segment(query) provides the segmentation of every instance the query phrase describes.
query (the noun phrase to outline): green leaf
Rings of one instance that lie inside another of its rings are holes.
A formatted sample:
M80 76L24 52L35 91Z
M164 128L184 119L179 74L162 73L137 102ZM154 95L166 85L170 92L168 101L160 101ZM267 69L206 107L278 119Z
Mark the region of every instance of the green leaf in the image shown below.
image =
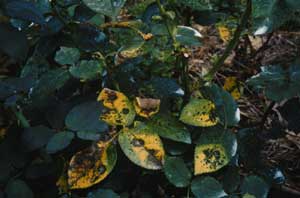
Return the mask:
M26 34L20 31L19 31L10 25L2 23L0 25L0 50L10 56L10 57L19 61L24 61L27 56L27 55L29 48L29 43L27 39Z
M98 12L111 17L116 17L119 13L124 4L125 4L126 0L83 0L84 3L91 9L96 12Z
M229 126L234 126L238 124L240 120L240 111L236 102L229 92L226 91L220 87L215 84L210 84L212 85L205 86L203 92L204 90L204 95L206 95L210 100L214 102L216 109L216 113L220 120L222 124Z
M221 184L215 179L212 177L207 176L205 177L196 177L192 182L191 186L191 190L196 197L199 198L221 198L226 196L227 195L222 188Z
M241 192L244 196L247 194L255 197L256 198L267 198L269 189L269 185L261 178L257 176L251 175L252 176L247 176L244 180L241 186Z
M46 99L57 90L63 87L68 80L70 79L70 75L68 71L62 68L57 68L59 69L54 69L49 71L46 73L44 73L38 81L36 85L34 86L30 95L33 101L37 100Z
M50 129L47 127L41 125L39 126L38 126L27 128L23 131L22 136L22 140L24 144L29 151L34 151L32 150L38 149L42 147L48 143L50 139L54 134L54 131Z
M46 147L46 151L51 154L52 154L64 149L65 148L69 145L74 137L74 133L66 131L62 131L64 132L59 132L52 136L48 143Z
M180 120L185 123L193 126L197 126L206 127L213 126L217 124L218 120L215 115L215 107L214 103L208 100L204 99L192 99L183 109L181 112L180 116Z
M300 22L299 17L297 17L297 13L300 9L300 5L298 1L296 0L285 0L281 1L275 0L253 0L252 3L253 6L252 11L253 24L254 28L254 33L255 35L259 35L272 32L289 21L295 21Z
M5 192L7 196L7 198L32 198L34 197L33 193L26 183L24 181L20 180L13 180L9 182L5 189Z
M157 132L158 135L164 138L179 142L188 143L186 144L191 144L191 136L189 132L184 125L179 122L176 118L169 115L163 114L159 114L155 116L151 118L152 119L147 122L147 125L152 128L153 128L153 131Z
M195 150L195 154L194 158L195 162L195 169L194 174L196 175L206 173L214 172L220 169L229 163L232 158L237 152L237 142L236 138L234 134L228 131L216 130L212 131L209 131L202 134L201 135L197 143Z
M240 184L240 179L239 168L234 166L229 166L226 170L225 174L224 175L223 182L222 180L224 190L229 193L233 193L238 187Z
M170 182L175 186L178 187L187 187L190 183L190 181L192 177L192 175L190 171L187 167L182 158L176 157L167 157L165 158L164 171L165 175L169 181Z
M95 190L91 192L88 193L87 198L101 198L99 197L108 198L119 198L121 197L112 190L110 189L98 189L96 190Z
M81 60L76 66L74 65L69 68L69 70L72 76L81 80L84 81L99 79L101 76L103 71L104 61L92 60Z
M55 57L55 61L62 65L69 64L71 65L76 63L80 58L80 51L76 48L61 47L59 51L56 52Z
M177 28L176 41L180 43L182 45L188 46L192 47L199 46L201 45L200 40L202 37L202 35L196 30L190 27L184 26L178 26Z
M99 119L100 116L104 108L101 104L95 101L89 101L80 104L71 109L71 110L68 114L65 120L65 123L67 127L68 128L75 131L80 131L99 132L103 132L107 130L108 128L107 124L100 120Z
M201 11L209 10L213 10L215 6L219 4L220 2L220 0L178 0L176 1L184 6L187 6L194 10Z
M162 169L164 162L165 152L161 140L157 134L144 124L139 122L135 123L135 127L131 129L124 128L118 136L118 140L121 148L127 157L133 162L138 165L147 169L156 170Z
M285 99L289 99L295 96L300 93L300 67L299 61L294 63L287 69L283 69L283 67L279 65L261 67L261 72L247 80L247 84L254 87L258 91L262 91L265 93L266 97L272 100L277 102L281 101Z

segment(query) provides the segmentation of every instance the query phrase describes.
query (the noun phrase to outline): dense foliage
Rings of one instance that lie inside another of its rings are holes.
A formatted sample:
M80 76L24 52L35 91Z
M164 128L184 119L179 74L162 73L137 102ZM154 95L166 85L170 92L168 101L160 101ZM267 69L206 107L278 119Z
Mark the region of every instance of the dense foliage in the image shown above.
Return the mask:
M284 183L284 176L280 169L265 165L260 157L262 126L240 124L241 114L237 101L243 93L234 76L225 79L224 87L215 74L221 71L229 57L244 38L270 34L291 24L296 28L300 22L300 0L147 0L143 1L117 0L1 0L0 50L7 64L0 64L0 197L23 198L86 197L90 198L133 197L142 197L253 198L267 198L270 187ZM300 94L300 60L294 59L289 62L264 65L252 77L248 76L244 83L258 94L264 94L265 100L278 102L295 97ZM225 47L220 51L215 51L209 60L211 67L202 68L201 72L191 72L191 52L203 47L206 39L196 25L216 27L221 41ZM239 75L247 76L247 72L241 70Z

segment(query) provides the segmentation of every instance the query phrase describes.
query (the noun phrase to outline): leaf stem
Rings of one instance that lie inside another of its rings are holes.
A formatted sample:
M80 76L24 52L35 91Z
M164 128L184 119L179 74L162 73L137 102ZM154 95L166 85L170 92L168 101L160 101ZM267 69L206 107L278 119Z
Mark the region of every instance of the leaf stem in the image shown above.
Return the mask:
M217 60L213 66L213 67L204 77L205 80L210 81L212 80L215 74L223 65L228 56L229 56L234 49L238 43L240 37L246 25L251 14L251 10L252 4L251 0L247 0L246 10L245 11L242 17L240 24L237 28L234 34L232 39L227 46L222 56L219 58Z
M16 117L20 122L23 127L25 128L29 128L30 126L29 122L28 121L22 112L22 110L18 110L16 107L12 107L12 111L13 111Z

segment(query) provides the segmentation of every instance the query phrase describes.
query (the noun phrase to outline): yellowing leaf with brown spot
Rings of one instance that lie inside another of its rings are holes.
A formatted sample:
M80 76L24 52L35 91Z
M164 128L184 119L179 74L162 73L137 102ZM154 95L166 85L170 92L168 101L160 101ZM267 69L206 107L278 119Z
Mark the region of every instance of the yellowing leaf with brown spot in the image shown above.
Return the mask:
M159 99L145 98L136 97L135 102L134 100L134 105L136 113L141 116L147 118L157 113L158 113L160 106L160 101Z
M160 138L157 134L152 132L150 128L145 125L139 122L134 128L130 129L125 129L119 134L118 139L121 148L127 157L133 162L139 166L143 167L147 169L156 170L162 169L164 161L165 153L162 142Z
M180 120L185 123L191 125L196 126L207 127L216 125L218 121L218 119L216 116L214 103L206 99L192 99L183 109L180 116Z
M231 32L226 26L220 25L218 28L218 30L220 37L222 40L222 41L227 42L231 39Z
M233 133L216 129L213 129L201 135L197 145L195 149L194 160L195 160L194 167L194 174L196 175L206 173L214 172L220 169L229 163L231 159L236 153L237 148L237 144L236 139Z
M112 170L115 165L117 157L115 146L101 141L96 144L92 145L92 146L80 151L73 156L70 162L68 172L68 184L71 189L78 189L87 188L93 185L98 183L107 177Z
M224 84L223 89L229 92L235 100L238 100L241 96L241 95L238 82L236 77L227 77L225 80Z
M106 108L109 109L101 114L100 119L111 125L116 126L116 125L127 126L131 124L134 120L135 116L135 112L134 108L132 104L129 100L123 93L106 88L104 88L100 93L98 97L98 101L101 101Z

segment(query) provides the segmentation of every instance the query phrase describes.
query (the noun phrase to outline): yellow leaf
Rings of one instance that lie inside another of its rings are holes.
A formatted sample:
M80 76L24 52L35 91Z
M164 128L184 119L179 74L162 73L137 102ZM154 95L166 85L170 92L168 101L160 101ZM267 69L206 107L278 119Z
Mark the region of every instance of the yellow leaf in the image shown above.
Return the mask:
M212 102L206 99L192 99L183 109L180 116L180 120L185 123L191 125L196 126L207 127L216 125L218 121L218 119L215 114L215 104Z
M109 110L105 112L100 116L100 120L101 119L109 124L114 126L117 125L126 126L130 125L134 121L135 115L134 107L133 106L129 100L123 93L106 88L104 88L100 93L98 97L98 101L101 101L106 108Z
M238 100L241 96L241 95L238 82L236 77L227 77L225 80L224 84L223 89L229 92L235 100Z
M225 149L221 145L215 144L209 144L207 145L201 146L197 146L195 150L195 168L194 166L195 171L195 175L201 174L204 173L208 173L213 172L219 169L224 166L225 162L229 161L228 158L225 153Z
M143 124L139 124L132 129L124 129L119 135L118 140L121 147L126 156L133 162L138 165L147 169L157 170L162 168L164 162L165 152L161 140L157 134L152 132L150 128L149 128Z
M231 33L229 29L225 26L222 25L218 27L218 31L221 39L225 42L228 42L231 38Z
M158 113L160 106L160 101L159 99L145 98L136 97L135 102L134 100L134 105L136 113L141 116L147 118L157 113Z
M57 182L56 183L57 188L58 187L60 195L61 194L63 194L68 192L69 188L68 183L68 179L67 175L63 174L59 177L59 178Z
M7 132L7 128L0 128L0 140L5 138Z
M100 141L96 144L92 145L92 146L80 151L73 156L70 162L68 172L68 183L71 189L78 189L87 188L101 181L108 176L108 175L112 170L116 162L116 151L114 146L105 142Z

